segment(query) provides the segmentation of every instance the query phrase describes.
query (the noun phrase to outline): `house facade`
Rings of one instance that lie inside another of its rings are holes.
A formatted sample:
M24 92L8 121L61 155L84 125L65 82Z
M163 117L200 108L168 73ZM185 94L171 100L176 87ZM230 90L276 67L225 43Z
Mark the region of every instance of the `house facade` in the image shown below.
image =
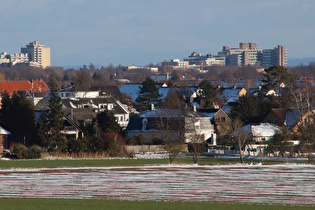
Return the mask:
M46 83L42 80L31 80L29 81L0 81L0 91L1 97L6 91L11 97L15 91L17 94L25 94L28 99L29 100L35 105L42 99L49 89L49 88Z
M71 139L77 139L81 136L79 135L83 135L82 129L81 129L77 123L73 121L74 120L67 116L63 116L63 119L62 117L64 127L62 131L60 132L63 134L68 138ZM42 112L46 112L42 110L37 110L36 109L35 114L37 121L39 120L42 113Z
M277 133L281 133L281 129L277 126L269 123L261 123L259 124L249 124L241 128L241 131L246 133L249 139L249 143L245 145L244 151L244 155L249 155L256 156L264 152L264 149L268 146L268 142L272 140L273 136Z
M126 84L122 85L120 89L119 89L121 93L125 93L132 98L133 101L136 101L136 99L139 95L140 89L142 86L142 84ZM178 91L185 99L191 103L196 96L196 93L195 93L197 89L196 87L176 87ZM164 101L167 96L169 92L172 87L168 87L164 85L166 84L156 84L157 87L161 96L161 101Z
M312 122L315 117L315 110L304 111L300 111L288 109L284 109L278 108L280 109L272 109L270 113L263 119L263 122L272 123L279 126L285 126L290 129L294 132L297 133L300 127L303 126L307 123Z
M78 124L86 125L91 123L98 113L107 110L112 111L118 123L122 129L126 128L129 121L130 112L127 105L123 104L118 100L112 97L112 95L119 96L121 95L118 89L111 87L106 89L106 91L97 89L84 91L80 90L76 90L74 86L73 86L60 90L57 93L61 99L62 107L64 111L66 116L73 120ZM44 98L37 104L36 109L39 110L47 109L48 103L49 103L50 93L48 92Z
M5 129L0 126L0 156L3 152L3 150L8 148L9 146L7 139L8 135L12 134L11 133Z
M131 138L140 135L144 136L146 143L154 143L154 139L162 139L166 137L175 140L181 137L182 143L187 143L191 142L194 135L196 134L200 136L203 142L215 137L214 128L210 121L209 117L197 112L188 111L184 114L180 111L175 109L163 108L158 108L141 113L130 118L130 121L125 131L128 137Z
M82 125L90 124L99 112L106 110L113 112L117 122L123 130L126 128L129 121L129 115L130 113L127 107L119 101L114 99L115 98L65 98L61 99L65 112L67 112L67 116L74 120L79 124L84 124Z

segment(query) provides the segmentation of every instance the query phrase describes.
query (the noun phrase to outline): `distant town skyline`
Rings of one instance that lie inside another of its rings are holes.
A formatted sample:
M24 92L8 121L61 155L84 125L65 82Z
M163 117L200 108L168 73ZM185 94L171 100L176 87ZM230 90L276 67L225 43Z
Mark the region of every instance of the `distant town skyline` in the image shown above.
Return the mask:
M195 51L204 54L217 54L224 45L237 48L239 42L256 42L258 48L270 49L281 43L288 51L288 62L294 58L300 58L315 57L315 41L313 37L315 30L313 22L315 18L315 1L309 0L271 0L261 1L255 0L227 1L198 0L194 1L180 0L167 0L154 1L136 0L130 1L124 0L110 1L92 0L67 0L63 1L53 0L35 0L23 1L19 0L9 1L0 0L0 14L3 24L3 28L0 32L0 52L17 53L27 43L37 40L51 49L51 66L87 65L91 63L98 65L143 65L177 58L181 59Z

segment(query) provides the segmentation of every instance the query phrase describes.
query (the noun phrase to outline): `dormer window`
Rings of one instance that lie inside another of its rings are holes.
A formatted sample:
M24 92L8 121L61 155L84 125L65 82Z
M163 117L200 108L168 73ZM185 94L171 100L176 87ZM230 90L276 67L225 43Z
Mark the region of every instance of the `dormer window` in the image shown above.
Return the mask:
M149 119L145 118L142 120L142 131L145 131L147 126L148 120Z

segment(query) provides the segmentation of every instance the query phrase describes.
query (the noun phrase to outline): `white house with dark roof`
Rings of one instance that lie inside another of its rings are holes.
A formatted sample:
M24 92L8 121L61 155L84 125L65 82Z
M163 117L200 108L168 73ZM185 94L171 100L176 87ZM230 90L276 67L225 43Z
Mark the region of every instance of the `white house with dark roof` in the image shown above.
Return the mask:
M108 98L65 98L61 99L64 109L67 110L67 115L79 123L87 124L91 123L94 118L96 117L97 113L104 111L106 109L112 112L116 118L117 122L123 129L126 128L129 121L129 116L130 112L121 102L110 97Z
M162 136L166 131L171 138L176 139L179 132L178 127L179 123L183 123L184 128L183 129L185 137L184 143L188 143L191 141L192 135L196 134L200 135L203 141L210 140L208 139L214 138L214 127L211 123L209 117L197 112L189 111L184 114L177 109L161 108L155 108L157 109L150 110L131 117L127 127L125 131L129 138L140 135L144 136L147 143L151 143L155 139L162 138ZM162 123L167 123L168 130L161 129Z
M107 86L100 89L96 88L88 90L79 90L74 87L76 86L71 86L58 91L57 92L61 99L62 107L65 111L66 115L69 119L73 119L76 123L81 124L79 123L87 124L91 123L98 113L106 109L113 112L118 124L124 129L127 125L129 121L129 115L130 113L127 106L123 104L117 99L112 96L120 97L121 95L117 87L111 86ZM49 101L50 95L49 91L44 98L37 104L36 109L41 110L47 109Z
M57 95L58 94L60 98L95 98L100 97L100 90L97 89L93 90L77 90L75 86L71 86L57 91Z
M9 145L8 144L7 140L7 136L11 134L10 132L0 126L0 155L2 154L4 149L7 149Z

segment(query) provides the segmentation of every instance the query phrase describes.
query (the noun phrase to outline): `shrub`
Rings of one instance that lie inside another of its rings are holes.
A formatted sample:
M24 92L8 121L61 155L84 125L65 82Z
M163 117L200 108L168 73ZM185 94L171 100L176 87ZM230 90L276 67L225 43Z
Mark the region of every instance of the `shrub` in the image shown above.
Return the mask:
M25 154L24 158L29 159L37 159L41 158L41 152L42 152L40 147L38 146L34 146L36 145L32 146L26 150L26 156Z
M22 144L17 144L13 145L13 150L12 150L15 155L17 159L36 159L41 158L41 148L37 146L32 146L29 148L28 148Z
M153 140L152 138L152 143L155 145L162 145L163 144L163 140L160 138L154 138Z
M145 143L145 137L141 134L136 136L135 136L132 138L128 139L128 144L133 145L144 145Z
M27 150L27 147L22 144L15 144L13 145L13 149L12 151L15 155L17 159L23 159L25 154Z
M79 153L84 152L87 150L87 139L85 138L81 138L83 139L70 139L68 142L68 150L69 154L75 153L78 157Z

